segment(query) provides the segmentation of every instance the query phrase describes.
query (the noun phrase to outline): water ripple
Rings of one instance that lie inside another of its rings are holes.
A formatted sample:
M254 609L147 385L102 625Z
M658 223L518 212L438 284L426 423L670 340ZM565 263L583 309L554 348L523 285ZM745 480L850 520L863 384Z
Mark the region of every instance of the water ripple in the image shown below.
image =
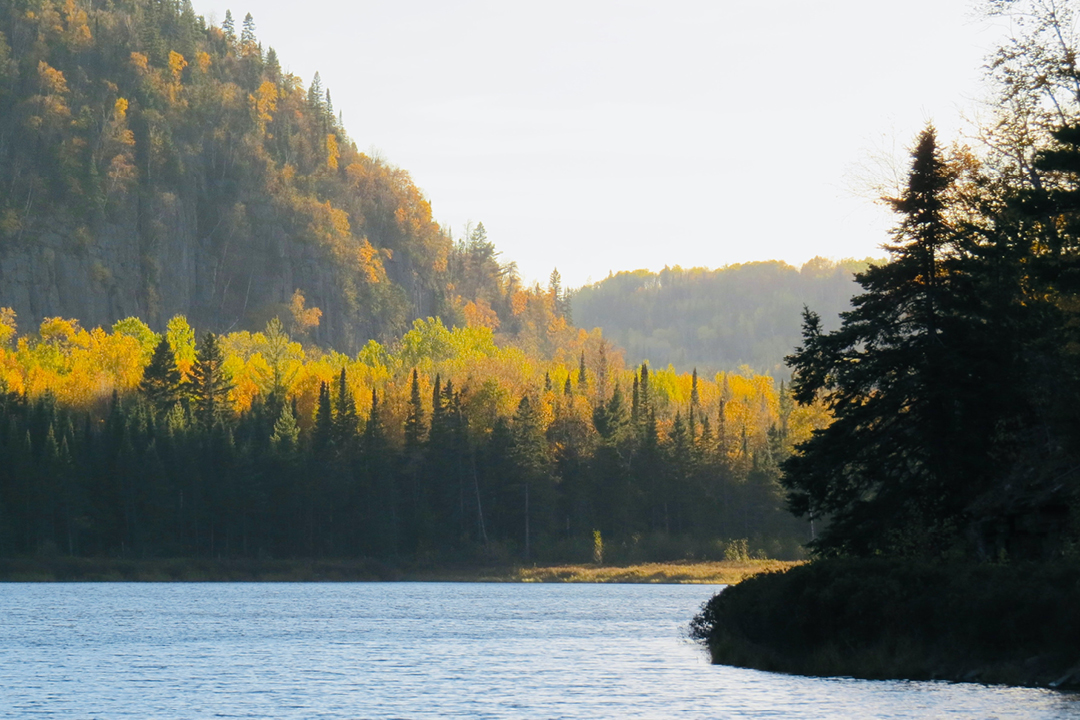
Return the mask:
M643 585L357 584L6 584L0 590L0 716L16 718L333 718L978 718L1021 719L1080 718L1079 696L1050 691L942 683L888 682L790 677L708 664L702 650L685 639L685 624L716 587Z

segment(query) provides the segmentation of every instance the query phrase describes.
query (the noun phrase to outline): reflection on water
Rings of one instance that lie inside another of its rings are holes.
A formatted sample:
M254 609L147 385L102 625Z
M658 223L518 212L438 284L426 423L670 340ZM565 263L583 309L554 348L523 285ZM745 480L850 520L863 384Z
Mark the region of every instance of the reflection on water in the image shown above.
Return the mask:
M709 665L702 650L685 639L685 624L717 587L662 585L356 584L5 584L0 593L0 717L115 718L272 717L280 718L435 717L490 718L1080 718L1077 696L1049 691L940 683L879 682L791 677Z

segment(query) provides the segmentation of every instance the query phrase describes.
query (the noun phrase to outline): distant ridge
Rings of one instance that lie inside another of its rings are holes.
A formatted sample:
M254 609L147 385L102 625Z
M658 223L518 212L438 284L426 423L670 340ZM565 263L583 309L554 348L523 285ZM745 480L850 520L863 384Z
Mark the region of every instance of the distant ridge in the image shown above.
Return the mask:
M804 304L821 315L827 327L837 327L839 313L846 310L857 288L852 275L866 268L874 259L832 261L818 257L797 268L781 261L752 262L714 269L670 267L658 272L643 270L622 272L577 290L572 297L573 321L581 327L603 327L604 335L625 349L630 364L647 360L660 368L672 363L678 371L728 371L746 365L756 371L782 378L788 374L782 360L800 341L801 310Z

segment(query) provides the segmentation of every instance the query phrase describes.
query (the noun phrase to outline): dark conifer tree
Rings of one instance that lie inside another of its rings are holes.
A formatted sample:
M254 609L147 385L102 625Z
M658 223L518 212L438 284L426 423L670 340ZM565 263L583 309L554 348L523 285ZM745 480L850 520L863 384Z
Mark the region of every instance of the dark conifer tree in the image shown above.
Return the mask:
M222 28L224 31L226 38L231 41L235 40L235 23L230 9L227 9L225 15L224 21L222 23Z
M424 432L424 412L421 397L417 371L414 367L412 371L409 408L405 423L405 445L407 453L417 452L420 448Z
M139 388L153 407L160 413L170 408L179 398L181 375L176 365L175 357L169 345L167 338L163 337L157 345L150 362L145 369Z
M345 366L341 368L339 376L338 386L337 409L334 418L334 437L338 453L347 458L355 444L359 429L359 423L353 398L348 389Z
M228 418L230 411L227 397L233 386L224 371L224 355L217 338L213 333L207 332L203 337L197 349L195 362L192 368L192 392L196 418L206 429Z
M828 531L817 539L815 548L824 553L847 552L861 554L879 552L926 554L961 541L961 528L969 524L969 504L986 486L984 439L992 433L994 419L977 410L987 378L978 378L967 346L987 334L973 323L963 303L968 261L948 216L945 196L954 176L939 154L933 128L926 129L917 140L907 188L892 204L901 217L890 252L891 261L856 276L864 292L856 297L839 330L826 335L816 314L804 311L803 344L788 360L794 371L792 389L797 402L808 403L823 397L834 415L834 422L801 446L799 453L785 463L785 481L792 509L804 516L832 515Z
M320 386L311 438L312 452L315 457L327 460L332 453L332 448L334 444L334 421L330 391L327 383L321 382Z

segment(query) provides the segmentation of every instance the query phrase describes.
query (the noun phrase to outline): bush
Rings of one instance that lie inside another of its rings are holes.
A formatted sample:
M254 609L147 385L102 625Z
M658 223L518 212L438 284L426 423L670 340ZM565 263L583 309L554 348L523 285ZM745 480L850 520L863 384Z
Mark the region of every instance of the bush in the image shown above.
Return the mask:
M834 559L795 567L785 572L755 576L714 596L691 623L691 634L708 645L714 662L813 675L839 674L864 677L981 679L1034 684L1062 678L1080 659L1080 568L1062 564L994 565L982 564L941 564L904 560L870 560Z

